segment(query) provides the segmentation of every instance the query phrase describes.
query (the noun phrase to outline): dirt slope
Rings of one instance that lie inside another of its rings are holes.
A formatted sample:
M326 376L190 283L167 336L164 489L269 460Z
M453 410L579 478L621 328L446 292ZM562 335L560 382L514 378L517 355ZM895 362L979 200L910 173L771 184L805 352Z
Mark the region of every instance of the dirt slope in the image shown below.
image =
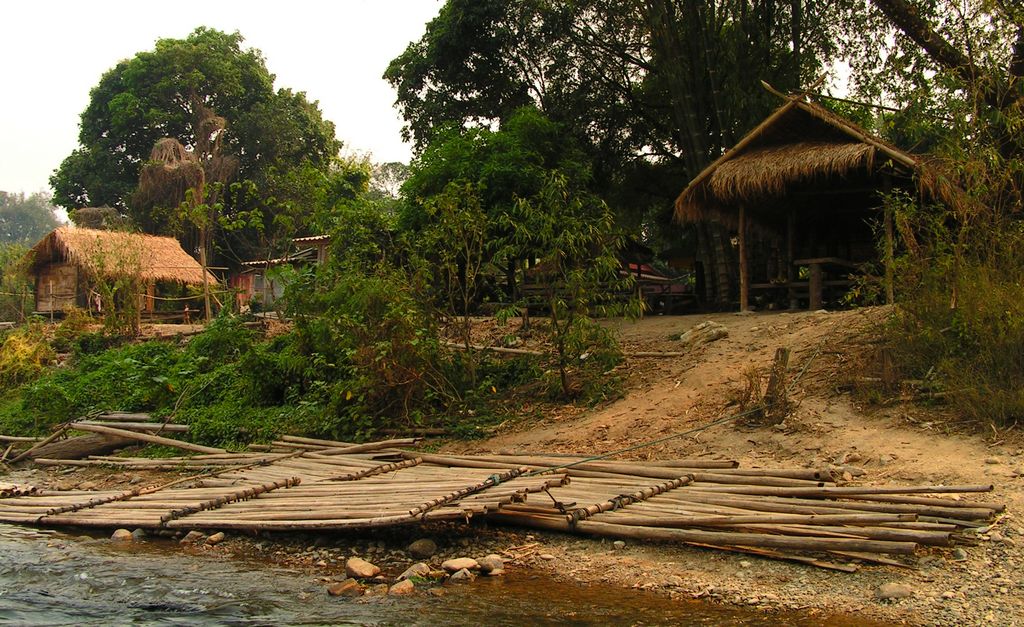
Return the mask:
M862 406L848 390L856 376L871 376L877 353L873 330L885 314L884 308L832 313L816 312L666 317L616 323L625 351L683 351L678 335L706 319L725 325L730 334L683 357L628 359L629 391L622 400L591 410L564 407L539 422L523 422L488 440L459 445L453 449L475 452L541 452L604 453L692 429L738 411L751 368L767 368L777 347L790 347L792 374L807 370L795 387L796 408L781 426L753 427L728 423L626 454L625 458L665 458L704 455L736 458L745 466L819 466L831 463L861 466L868 482L959 483L995 483L994 499L1009 503L1008 512L996 523L994 536L982 534L977 547L965 547L966 557L952 549L919 553L917 570L872 566L851 575L807 571L806 567L690 550L636 547L632 555L613 552L575 554L571 546L557 556L572 563L572 578L612 580L686 596L710 596L732 602L850 612L902 622L941 624L1024 624L1024 590L1020 570L1024 563L1024 523L1014 514L1024 506L1024 460L1020 437L998 433L972 434L953 430L941 409L927 409L903 403ZM890 580L911 584L914 597L892 603L874 600L875 587ZM682 578L683 586L660 583L674 574ZM550 569L569 568L555 559Z

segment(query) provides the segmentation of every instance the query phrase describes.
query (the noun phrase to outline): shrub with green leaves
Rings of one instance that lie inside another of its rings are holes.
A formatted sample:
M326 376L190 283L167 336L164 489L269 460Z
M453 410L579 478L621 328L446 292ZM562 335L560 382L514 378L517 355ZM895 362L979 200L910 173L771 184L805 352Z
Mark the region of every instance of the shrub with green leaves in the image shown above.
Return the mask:
M22 384L39 377L56 356L45 336L43 324L38 323L23 326L10 331L0 337L0 395Z

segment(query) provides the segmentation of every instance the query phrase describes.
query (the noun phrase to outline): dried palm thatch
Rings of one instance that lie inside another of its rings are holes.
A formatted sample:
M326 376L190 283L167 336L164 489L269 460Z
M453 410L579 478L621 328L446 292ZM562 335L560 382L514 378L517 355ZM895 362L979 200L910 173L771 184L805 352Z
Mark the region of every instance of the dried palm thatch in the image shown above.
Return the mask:
M163 281L194 285L204 283L204 272L199 263L186 253L175 239L143 234L65 227L61 227L52 232L35 245L29 253L36 267L53 260L64 260L75 264L95 276L106 278L117 278L132 276L144 281ZM212 283L217 280L207 272L206 280Z
M177 203L186 198L187 191L199 188L205 181L204 171L194 152L187 150L177 139L165 137L156 142L151 152L150 159L142 169L140 176L140 190L145 196L144 200L151 202L159 202L174 198Z
M803 97L788 97L787 102L691 181L675 201L675 220L684 223L711 220L735 226L738 205L770 204L787 196L796 186L825 183L855 176L873 177L883 170L913 183L920 194L958 208L966 202L965 195L945 177L940 175L935 165L901 150Z
M791 184L819 177L843 176L856 169L863 168L872 169L876 150L873 146L861 143L799 142L753 149L721 164L708 179L708 186L712 194L722 202L744 202L754 200L765 195L783 195Z

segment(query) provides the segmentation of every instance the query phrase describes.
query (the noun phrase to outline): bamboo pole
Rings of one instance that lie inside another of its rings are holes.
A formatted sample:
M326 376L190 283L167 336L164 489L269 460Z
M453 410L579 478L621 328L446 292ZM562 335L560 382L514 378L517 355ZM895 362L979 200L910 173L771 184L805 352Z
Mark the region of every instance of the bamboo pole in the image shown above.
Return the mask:
M92 432L157 444L203 453L226 453L224 449L205 446L168 438L109 427L77 423L73 427L77 430Z
M613 524L588 520L581 521L573 525L561 518L551 518L531 516L519 516L503 512L492 516L492 520L557 531L578 531L586 534L606 537L653 540L668 542L699 542L714 546L736 546L774 548L817 551L841 550L901 554L913 553L917 545L912 542L898 542L845 538L824 538L781 536L767 534L655 528Z
M63 424L52 434L20 454L10 461L10 464L14 464L29 456L38 449L54 441L66 433L68 428L67 424Z
M77 428L81 425L86 425L110 427L133 431L142 431L189 432L189 425L154 423L118 421L97 421L91 420L76 422L71 424L71 428Z
M326 448L334 448L354 446L356 444L340 441L319 439L288 435L281 435L278 439L283 442L302 444L308 444L322 446Z
M38 442L42 440L42 438L36 437L16 436L0 435L0 442L23 443L34 443Z

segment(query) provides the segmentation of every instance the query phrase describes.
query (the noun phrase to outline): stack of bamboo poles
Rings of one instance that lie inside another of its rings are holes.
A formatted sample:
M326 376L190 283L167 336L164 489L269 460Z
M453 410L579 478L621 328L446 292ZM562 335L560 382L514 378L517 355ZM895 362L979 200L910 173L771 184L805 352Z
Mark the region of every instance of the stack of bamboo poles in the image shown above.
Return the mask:
M741 469L732 461L682 460L662 462L611 462L547 456L501 455L467 457L419 455L434 464L473 467L479 464L524 466L541 475L552 468L571 476L572 483L549 491L550 499L510 505L489 518L507 524L615 538L680 542L799 561L849 571L850 565L823 561L789 552L818 553L890 564L900 564L879 554L910 554L919 546L947 546L966 539L965 530L978 527L1005 508L1003 504L962 500L948 496L992 491L992 485L938 486L838 486L828 470L788 469Z
M37 489L33 486L16 484L4 482L0 482L0 498L6 498L14 496L21 496L34 494Z
M230 453L222 449L201 446L172 440L178 448L195 451L199 454L189 456L153 459L95 455L79 460L40 458L34 460L36 464L44 466L107 466L135 470L182 470L192 468L246 466L268 464L301 455L309 459L329 458L344 455L349 456L359 453L376 453L399 452L392 447L413 445L418 442L417 438L394 439L358 444L293 436L284 436L269 446L254 446L251 453ZM142 434L137 438L143 441L152 441L153 436ZM87 430L95 425L79 422L71 426L77 428L84 424ZM156 443L167 444L166 438L159 438Z

